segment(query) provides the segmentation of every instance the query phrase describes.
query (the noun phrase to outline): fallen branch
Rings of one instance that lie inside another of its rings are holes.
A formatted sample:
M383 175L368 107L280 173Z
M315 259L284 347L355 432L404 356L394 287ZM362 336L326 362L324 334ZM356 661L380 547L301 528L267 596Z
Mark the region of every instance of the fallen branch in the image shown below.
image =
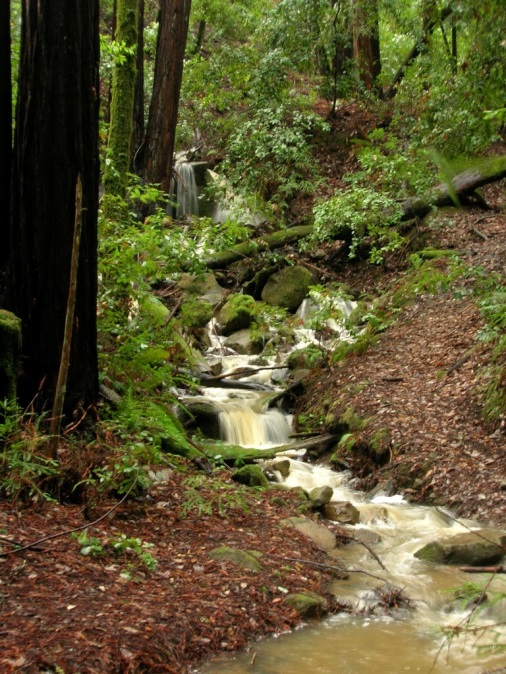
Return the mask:
M502 574L506 573L506 566L486 566L482 567L474 566L463 566L458 568L462 571L468 573L485 573Z
M36 549L39 544L44 542L72 534L73 533L87 529L97 524L108 516L124 502L129 495L136 484L136 479L130 487L121 500L118 502L104 514L97 519L87 524L68 530L54 534L48 535L33 542L8 552L0 552L0 557L5 557L30 549Z
M366 550L370 553L372 557L376 560L383 570L389 573L387 569L377 554L364 542L352 536L344 533L340 533L336 536L341 539L342 538L359 544L366 548Z

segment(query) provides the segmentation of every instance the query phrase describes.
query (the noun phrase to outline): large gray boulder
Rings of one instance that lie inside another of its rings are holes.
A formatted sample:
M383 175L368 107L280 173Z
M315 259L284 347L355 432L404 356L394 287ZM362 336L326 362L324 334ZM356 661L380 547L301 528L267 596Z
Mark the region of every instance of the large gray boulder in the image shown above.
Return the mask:
M311 272L303 266L292 266L285 268L271 276L262 290L261 297L263 301L272 306L277 306L285 308L291 311L295 311L300 305L308 293L309 289L313 282L313 278Z
M490 529L485 529L478 532L468 532L462 533L445 540L435 541L429 543L415 553L415 557L424 561L448 565L485 566L500 563L506 552L506 532Z
M335 534L324 526L319 524L308 518L302 517L291 517L282 521L283 526L291 527L295 529L311 540L318 548L328 552L336 548L337 543Z

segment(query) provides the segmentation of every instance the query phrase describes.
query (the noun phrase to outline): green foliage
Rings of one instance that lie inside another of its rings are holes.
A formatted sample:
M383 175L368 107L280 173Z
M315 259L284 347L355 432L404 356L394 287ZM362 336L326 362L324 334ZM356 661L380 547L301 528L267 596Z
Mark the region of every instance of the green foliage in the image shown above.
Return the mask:
M478 339L490 343L492 347L490 363L481 373L482 382L479 387L483 397L483 416L488 423L496 423L504 418L506 407L506 286L501 276L492 274L487 274L480 268L472 270L478 277L475 287L475 291L478 296L478 302L485 324L484 328L478 333Z
M354 258L360 245L367 236L371 242L370 261L375 264L382 261L384 253L397 249L404 241L395 228L402 216L402 211L397 201L370 188L357 186L349 191L339 193L328 200L317 204L313 209L314 225L311 240L320 242L335 239L341 236L345 238L351 237L349 256Z
M479 654L489 655L500 654L506 652L506 644L504 638L504 633L501 628L503 624L500 618L495 620L490 617L494 615L494 607L506 602L506 587L504 587L504 581L500 576L490 575L486 583L481 585L472 581L468 581L457 587L449 589L453 596L461 606L461 610L468 610L468 616L456 625L444 626L441 630L449 645L458 637L473 638L474 646ZM497 585L502 581L502 587ZM491 585L494 580L495 586Z
M279 207L284 207L287 201L300 193L313 193L318 176L316 164L312 156L309 142L311 134L318 128L324 128L323 120L314 115L297 111L290 111L284 104L273 108L261 108L236 128L231 135L228 147L229 155L222 167L230 182L242 191L259 194L262 199L271 200Z
M501 110L504 105L502 89L505 75L504 38L502 27L505 17L505 4L494 0L488 3L461 2L452 7L452 15L458 38L458 57L456 62L449 50L448 42L438 27L424 46L423 53L409 65L395 100L397 110L395 124L405 135L427 147L435 147L450 157L475 154L496 138L500 127L500 116L484 114L484 110ZM421 17L411 23L419 29L411 34L414 40L420 39ZM449 21L443 26L447 32L450 28ZM387 40L391 50L395 44Z
M351 184L365 187L371 184L379 191L395 196L396 200L423 193L432 186L434 178L434 171L432 162L433 156L426 148L420 148L417 144L407 143L393 133L381 128L375 128L368 136L367 141L356 141L357 147L357 159L360 166L359 170L345 176L345 180Z
M80 546L80 554L84 556L98 557L102 557L111 552L118 557L127 558L135 558L137 563L145 567L151 571L155 571L157 564L157 560L149 550L155 546L146 542L139 538L133 537L128 537L122 533L111 539L103 542L99 538L89 536L87 531L71 535L78 540L77 541ZM129 564L130 569L133 565Z
M250 512L248 498L253 488L244 487L236 484L231 484L219 477L214 477L195 475L184 480L184 499L180 506L180 517L185 518L192 512L197 514L197 516L218 514L220 517L227 518L236 510L244 512Z
M40 425L43 419L34 415L23 414L14 401L4 400L0 402L0 494L12 498L26 497L52 500L49 490L44 487L58 475L59 465L57 461L44 456L44 449L49 438L41 432Z

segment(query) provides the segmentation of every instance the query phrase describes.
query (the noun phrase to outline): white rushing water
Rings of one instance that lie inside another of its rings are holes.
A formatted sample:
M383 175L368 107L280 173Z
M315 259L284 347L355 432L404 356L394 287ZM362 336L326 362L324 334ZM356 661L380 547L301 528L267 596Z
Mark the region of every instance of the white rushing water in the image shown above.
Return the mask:
M481 528L474 522L456 520L447 510L409 504L399 495L389 496L379 493L372 498L355 490L349 474L334 472L322 465L312 465L290 457L290 473L284 481L287 486L299 486L308 491L318 486L330 486L333 490L332 500L350 502L360 513L359 523L347 529L350 535L364 534L369 548L356 543L339 547L339 564L353 570L348 579L332 582L332 593L356 609L353 613L338 614L319 623L255 646L253 652L220 658L200 671L209 674L243 674L250 672L261 674L305 674L309 671L321 674L376 674L410 672L429 674L479 674L506 666L506 652L497 654L486 651L496 635L499 643L506 644L506 617L506 598L486 610L474 612L473 625L498 625L495 629L455 635L451 642L445 641L443 628L468 625L470 611L453 600L453 588L470 581L483 584L482 574L466 574L454 567L430 565L415 558L413 554L431 540L448 538L458 533ZM212 402L219 411L223 439L228 443L248 447L266 448L287 444L292 419L277 409L267 409L267 402L272 393L231 389L209 388L200 399ZM210 354L221 354L224 373L251 366L252 357L235 355L225 349L212 324ZM386 611L379 606L378 589L380 593L391 587L399 588L410 601L409 607ZM275 390L270 379L274 370L260 370L252 376L240 376L239 381L253 381ZM314 340L314 333L303 326L299 331L297 348ZM488 590L506 592L506 576L497 576ZM342 326L335 324L336 339L348 339ZM268 367L283 366L274 358L270 358ZM300 314L310 315L310 306L306 302Z

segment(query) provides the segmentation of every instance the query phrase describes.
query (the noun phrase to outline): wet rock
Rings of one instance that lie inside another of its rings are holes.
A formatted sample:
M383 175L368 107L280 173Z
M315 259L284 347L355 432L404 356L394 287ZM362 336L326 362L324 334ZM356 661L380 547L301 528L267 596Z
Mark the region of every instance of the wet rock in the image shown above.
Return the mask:
M349 533L355 540L349 544L358 544L373 545L378 544L382 540L380 536L375 532L371 531L367 529L357 528L350 529L352 528L348 529Z
M335 548L337 544L335 534L324 526L304 517L292 517L280 522L285 526L294 528L312 541L316 546L325 551L329 551Z
M329 486L324 486L320 487L316 487L308 493L309 499L313 508L320 508L325 505L329 503L332 497L333 493L333 489Z
M252 487L256 486L265 487L269 487L269 482L260 466L255 464L244 466L231 474L231 479L241 484Z
M353 525L359 522L360 516L359 510L349 502L331 502L324 505L323 512L324 516L329 520L338 522L342 524L351 524Z
M220 562L226 561L253 572L260 572L263 568L257 558L262 556L262 553L252 550L245 550L233 548L227 546L223 546L212 550L208 555L214 560Z
M310 285L314 282L312 275L306 267L296 265L296 266L287 267L272 275L268 280L260 295L263 301L272 306L277 306L285 308L291 311L295 311L300 305L308 293Z
M326 614L328 609L327 602L325 598L313 592L301 592L299 593L290 594L286 596L285 603L295 609L302 618L319 618Z
M261 335L252 333L249 329L242 329L231 334L225 341L225 346L232 349L237 353L243 355L256 355L262 352L263 346L263 339Z
M223 335L230 335L235 332L249 327L254 318L256 310L256 304L254 298L248 295L235 294L227 301L220 311L217 318L219 324Z
M276 461L277 462L272 462L270 467L278 471L285 480L290 474L290 461L287 459Z
M506 533L498 530L484 529L476 533L472 532L462 533L445 540L430 542L415 553L415 557L424 561L450 565L486 566L499 563L506 553Z
M186 406L185 411L179 411L178 413L186 429L191 430L199 430L206 437L212 439L220 439L221 437L219 418L219 412L212 403L201 401L197 402L189 402Z
M386 522L388 518L388 512L386 508L379 506L375 506L373 507L369 507L365 509L360 512L360 523L367 524L371 524L379 521Z

